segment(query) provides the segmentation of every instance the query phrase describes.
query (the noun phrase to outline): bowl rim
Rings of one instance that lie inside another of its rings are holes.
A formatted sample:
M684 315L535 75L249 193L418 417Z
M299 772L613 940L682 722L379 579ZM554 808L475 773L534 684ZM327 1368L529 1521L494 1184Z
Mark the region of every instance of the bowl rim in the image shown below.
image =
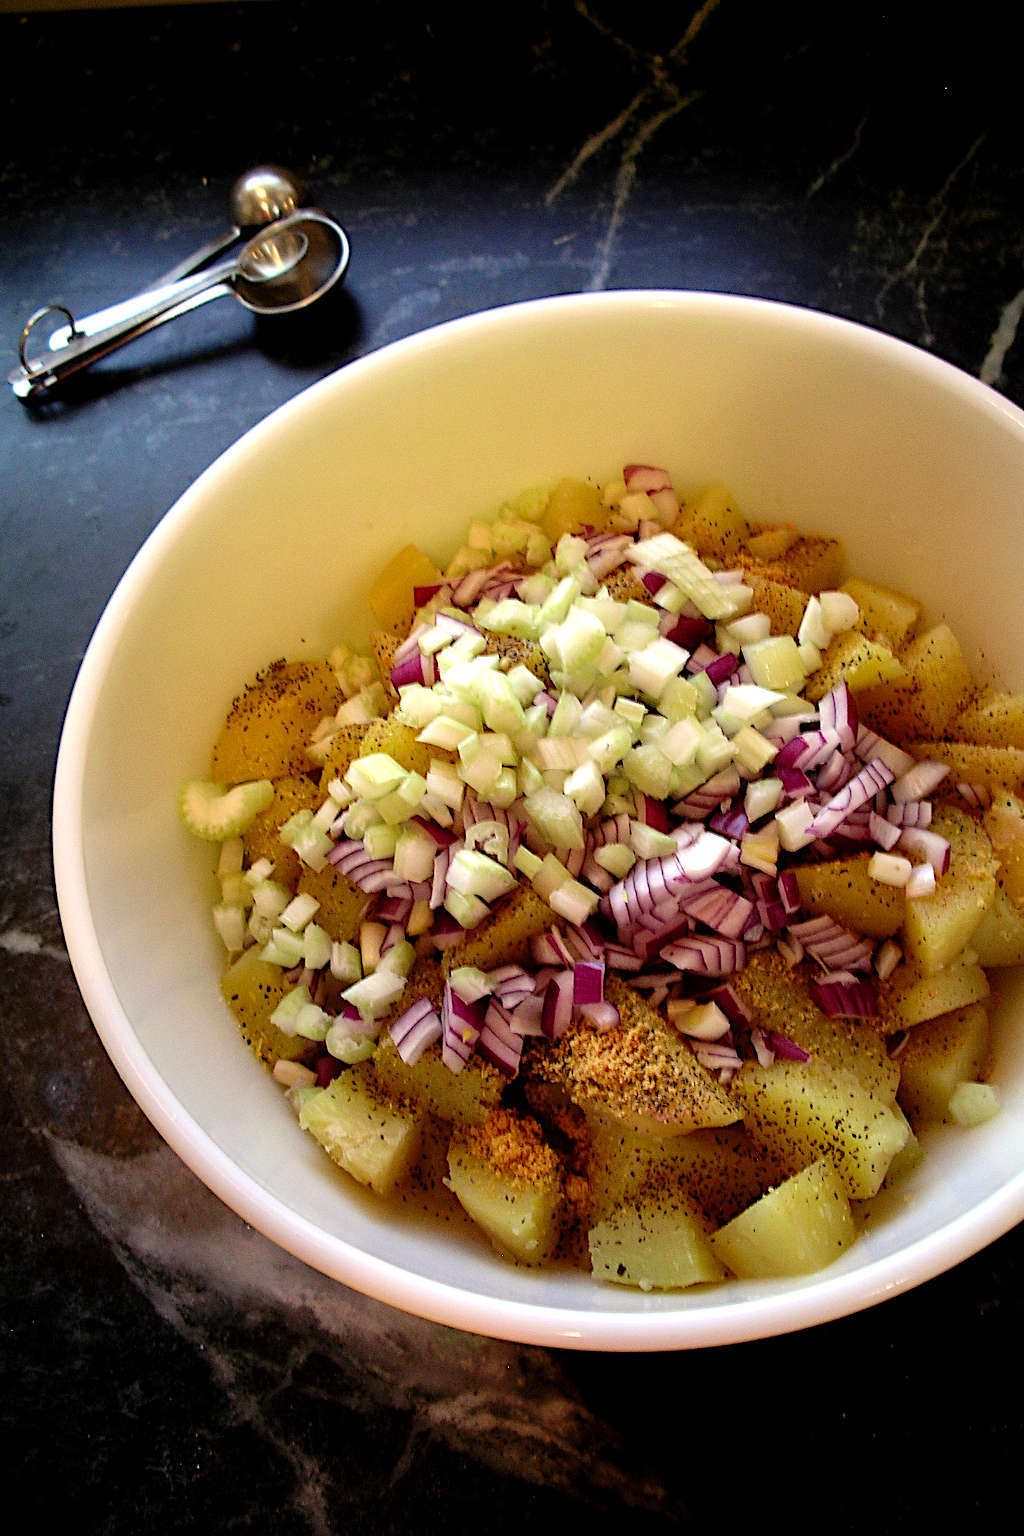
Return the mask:
M879 1304L943 1273L985 1247L1024 1219L1024 1169L975 1206L895 1253L843 1275L824 1271L791 1289L694 1310L617 1311L612 1287L608 1307L601 1311L506 1300L422 1276L347 1244L291 1209L225 1155L166 1085L138 1038L106 970L88 899L81 792L92 720L128 613L182 519L266 434L279 431L315 397L348 388L347 381L389 366L398 358L447 343L448 338L506 325L517 316L553 310L653 307L766 314L892 354L1015 424L1024 442L1024 412L989 386L921 348L863 323L785 301L717 292L655 288L565 294L508 303L438 323L366 353L303 389L248 429L205 468L159 519L115 585L97 621L73 684L60 735L52 791L52 853L58 908L74 976L97 1034L129 1092L165 1142L218 1198L271 1241L320 1272L372 1298L430 1321L509 1342L605 1352L647 1352L700 1348L757 1340L820 1325Z

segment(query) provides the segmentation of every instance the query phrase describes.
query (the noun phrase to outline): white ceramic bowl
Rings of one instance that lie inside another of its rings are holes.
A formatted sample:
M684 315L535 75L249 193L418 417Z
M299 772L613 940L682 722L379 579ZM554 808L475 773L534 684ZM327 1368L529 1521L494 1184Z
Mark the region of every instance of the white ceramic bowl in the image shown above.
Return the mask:
M939 1273L1009 1229L1024 1215L1024 1036L1020 985L1004 986L994 1073L1005 1108L984 1127L927 1137L927 1158L850 1251L825 1272L797 1281L728 1284L699 1294L648 1295L596 1284L586 1274L512 1269L480 1243L461 1240L363 1196L300 1131L280 1091L249 1055L218 995L219 946L211 931L209 851L180 828L174 802L181 779L204 771L210 742L232 696L257 668L279 655L321 655L340 637L359 641L369 629L361 597L384 558L409 539L445 558L467 522L523 488L567 475L614 476L628 460L667 464L682 488L724 479L748 514L843 536L851 569L918 593L1009 686L1024 688L1020 643L1024 415L988 388L930 356L868 329L790 306L720 295L652 291L553 298L491 311L421 333L347 366L274 413L216 461L161 521L119 584L89 646L67 714L55 783L54 840L60 911L77 980L107 1051L149 1119L199 1177L253 1226L319 1270L400 1308L471 1331L527 1342L607 1351L702 1347L786 1332L860 1310Z

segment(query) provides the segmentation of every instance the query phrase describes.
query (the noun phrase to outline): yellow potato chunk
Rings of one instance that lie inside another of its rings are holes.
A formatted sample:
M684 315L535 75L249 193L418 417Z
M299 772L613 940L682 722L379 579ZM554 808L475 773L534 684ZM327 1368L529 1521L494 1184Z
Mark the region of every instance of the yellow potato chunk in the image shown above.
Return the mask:
M745 1061L730 1086L752 1137L794 1172L824 1155L834 1162L849 1198L864 1199L876 1194L896 1153L901 1150L910 1132L906 1120L895 1106L869 1095L853 1073L816 1064L777 1060L768 1067Z
M725 566L737 563L750 530L746 517L740 511L727 487L717 483L708 486L682 508L674 530L679 538L690 545L704 558Z
M494 1247L503 1255L519 1263L530 1265L546 1262L559 1240L563 1201L561 1167L558 1157L546 1142L539 1123L531 1117L518 1115L508 1110L497 1110L482 1124L460 1133L452 1142L448 1160L450 1187L467 1213L484 1230Z
M636 1287L644 1291L681 1289L725 1279L725 1269L710 1247L706 1221L682 1195L649 1194L625 1203L591 1228L588 1238L593 1276L607 1282Z
M982 745L1024 749L1024 694L1002 692L989 688L984 690L957 715L951 726L951 735L957 740Z
M500 1071L475 1054L458 1073L453 1072L443 1060L439 1042L430 1046L412 1066L403 1061L387 1029L383 1029L375 1049L374 1062L378 1077L388 1091L405 1096L436 1116L457 1126L481 1124L496 1109L507 1080ZM422 994L411 985L402 999L400 1012L409 1006L414 996Z
M957 956L938 972L926 974L909 961L899 965L888 978L878 984L879 1015L886 1033L915 1027L941 1014L989 998L991 987L985 972L970 954Z
M984 1004L973 1005L950 1012L921 1025L912 1032L900 1056L901 1079L898 1100L915 1129L929 1123L950 1121L949 1107L952 1094L959 1084L978 1080L987 1057L989 1038L989 1014Z
M243 835L244 860L247 867L262 857L268 859L274 864L273 879L294 890L303 867L295 851L282 842L279 836L280 827L298 810L317 810L325 797L314 782L303 774L285 776L274 783L274 798L269 807L257 816Z
M949 780L954 784L965 783L984 787L994 792L1018 794L1024 793L1024 749L1007 746L977 745L970 743L946 740L909 741L908 750L919 759L932 759L948 764L950 768Z
M940 970L962 952L995 896L997 864L990 841L982 826L965 812L949 806L934 816L930 828L950 842L950 868L937 882L935 891L931 895L907 899L903 928L903 947L906 958L928 976Z
M816 594L824 590L836 589L843 579L844 551L840 540L825 536L798 534L786 547L782 554L757 563L761 575L796 588L805 593ZM747 545L748 554L758 547L764 528L755 526Z
M551 908L527 885L521 882L494 909L491 916L444 952L444 969L448 971L463 966L473 966L486 971L505 963L528 961L530 956L530 940L548 930L557 919Z
M970 945L978 964L985 968L1010 966L1024 963L1024 911L1010 896L1001 877L997 882L995 897L971 936Z
M399 632L407 631L411 625L415 609L414 588L433 585L441 581L441 571L417 546L410 544L398 551L379 573L369 589L368 600L370 608L377 622L383 629Z
M304 1037L287 1034L270 1022L270 1017L290 987L280 966L260 959L260 946L252 946L244 951L225 968L220 981L221 992L235 1017L243 1037L256 1056L270 1069L279 1060L306 1060L317 1049Z
M922 606L918 600L894 589L853 576L843 583L841 589L856 601L860 610L860 617L855 627L862 633L871 636L881 635L892 649L897 649L907 641L921 616Z
M840 683L845 682L854 694L859 694L903 676L905 667L889 647L850 628L835 635L823 653L821 667L809 676L804 693L809 700L817 702Z
M417 1159L425 1120L422 1111L388 1097L376 1081L371 1064L367 1063L343 1070L326 1088L312 1090L302 1096L299 1121L302 1128L310 1133L339 1167L380 1195L388 1196L410 1171Z
M1000 863L1000 876L1006 895L1024 912L1024 803L1015 795L1007 793L996 796L983 817L983 824L992 844L993 850Z
M772 633L796 636L803 618L808 598L808 594L790 585L765 576L755 569L744 568L744 583L752 589L751 611L766 614L771 621Z
M832 1161L823 1156L773 1189L713 1235L710 1240L711 1251L739 1278L766 1278L810 1273L824 1268L849 1247L857 1234L849 1199Z
M974 692L974 683L958 640L947 624L939 623L911 640L898 654L905 674L891 680L879 679L879 686L866 689L858 698L858 708L862 719L875 730L901 744L914 740L943 738L951 721L963 709Z
M740 1119L741 1111L715 1077L700 1064L686 1043L660 1015L615 976L606 979L605 997L619 1009L620 1025L602 1032L586 1023L573 1023L558 1040L531 1054L530 1068L542 1081L559 1088L584 1111L594 1111L632 1131L681 1135L704 1126L728 1125Z
M214 744L211 760L211 777L219 783L232 784L263 777L275 780L302 772L311 766L306 751L317 727L324 719L335 715L344 697L333 670L323 661L290 662L277 661L256 676L235 700Z
M903 924L905 901L902 889L886 885L871 876L868 869L871 855L864 853L845 858L798 866L795 870L802 905L809 916L829 915L848 928L869 937L881 939L897 933Z
M540 526L552 546L566 533L576 533L584 524L603 529L607 521L607 512L598 486L577 479L563 478L552 490L541 517Z

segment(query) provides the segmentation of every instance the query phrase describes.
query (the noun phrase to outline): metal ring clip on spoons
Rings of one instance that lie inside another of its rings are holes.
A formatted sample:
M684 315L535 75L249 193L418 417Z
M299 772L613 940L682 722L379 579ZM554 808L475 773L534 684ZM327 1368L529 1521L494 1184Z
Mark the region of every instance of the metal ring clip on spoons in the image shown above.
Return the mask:
M329 291L341 279L349 263L349 242L340 225L318 210L300 209L275 222L245 244L235 256L183 279L143 293L77 321L61 306L50 305L32 315L23 330L19 350L20 367L7 376L15 396L26 401L59 383L64 378L164 322L228 293L256 314L284 314L303 309ZM49 349L36 357L27 357L27 345L31 332L48 313L63 313L70 323L49 337Z
M282 167L268 164L251 168L236 180L230 193L229 206L233 225L228 231L212 240L148 285L147 289L156 288L196 272L224 253L244 236L251 236L259 229L294 212L301 207L305 196L305 187L291 172Z

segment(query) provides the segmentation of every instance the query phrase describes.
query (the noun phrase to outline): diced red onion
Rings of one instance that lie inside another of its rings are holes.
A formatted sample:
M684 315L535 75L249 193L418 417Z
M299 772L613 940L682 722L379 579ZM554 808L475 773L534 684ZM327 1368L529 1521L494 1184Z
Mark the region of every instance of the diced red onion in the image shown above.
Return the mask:
M543 995L542 1028L544 1035L551 1040L557 1040L565 1032L572 1020L574 977L573 970L565 970L550 978Z
M573 1001L576 1006L596 1004L604 1001L604 987L605 967L602 961L585 960L575 962L573 969Z
M429 1045L441 1038L442 1026L440 1017L428 998L419 998L389 1025L389 1033L402 1060L409 1065L415 1065Z
M858 978L843 972L826 974L823 978L809 981L809 989L819 1009L830 1018L843 1017L862 1018L875 1016L877 1012L877 998L872 984L868 978Z
M908 827L901 830L897 847L909 854L918 856L932 867L938 877L944 874L950 869L951 847L948 839L927 828Z
M742 969L746 959L746 948L743 942L716 936L709 937L693 935L679 939L661 949L661 957L680 970L708 976L723 976L732 974Z
M493 1001L487 1010L476 1046L477 1052L501 1071L510 1076L514 1076L518 1069L524 1042L523 1034L515 1030L508 1015L499 1003Z

